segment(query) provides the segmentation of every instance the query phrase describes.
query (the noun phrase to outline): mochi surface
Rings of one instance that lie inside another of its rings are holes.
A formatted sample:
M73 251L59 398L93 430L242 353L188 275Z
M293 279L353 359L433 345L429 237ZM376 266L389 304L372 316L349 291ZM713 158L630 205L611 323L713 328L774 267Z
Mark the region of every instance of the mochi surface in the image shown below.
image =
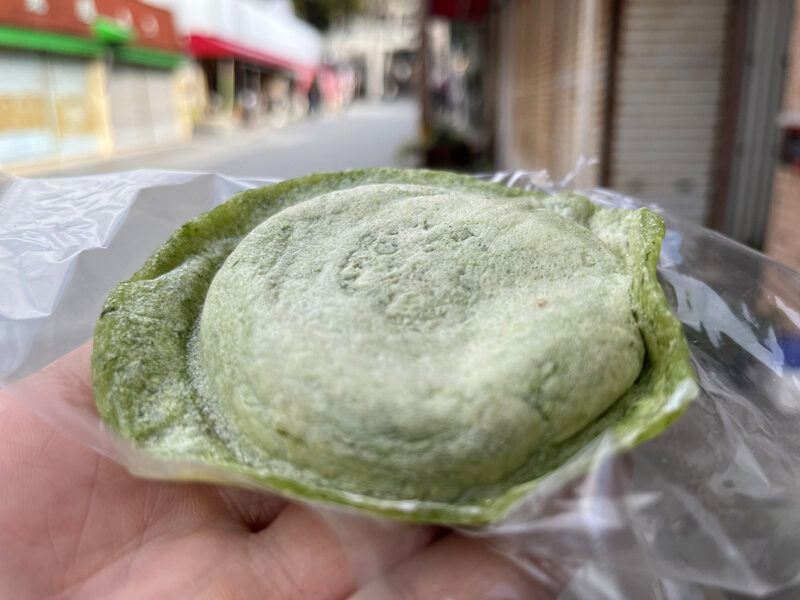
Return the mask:
M664 224L651 210L603 209L576 195L543 196L455 175L420 171L370 170L310 176L243 193L179 228L130 281L119 284L108 298L96 327L93 366L97 405L106 424L141 449L162 459L187 464L180 477L255 485L296 498L334 502L409 520L456 524L481 523L498 518L541 479L605 432L624 450L658 433L683 410L695 386L683 334L654 275Z

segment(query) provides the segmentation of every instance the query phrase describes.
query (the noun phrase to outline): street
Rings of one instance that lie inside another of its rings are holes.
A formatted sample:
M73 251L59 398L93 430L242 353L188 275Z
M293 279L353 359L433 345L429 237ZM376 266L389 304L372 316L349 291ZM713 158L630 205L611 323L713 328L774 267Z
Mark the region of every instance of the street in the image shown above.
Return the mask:
M400 156L401 147L415 139L418 131L418 109L415 101L405 99L386 103L356 103L347 112L307 118L278 129L260 124L250 129L240 128L225 132L197 134L192 142L156 151L79 164L65 168L36 173L31 176L42 177L79 175L147 168L217 172L232 176L289 178L316 172L386 166L413 166L413 159Z

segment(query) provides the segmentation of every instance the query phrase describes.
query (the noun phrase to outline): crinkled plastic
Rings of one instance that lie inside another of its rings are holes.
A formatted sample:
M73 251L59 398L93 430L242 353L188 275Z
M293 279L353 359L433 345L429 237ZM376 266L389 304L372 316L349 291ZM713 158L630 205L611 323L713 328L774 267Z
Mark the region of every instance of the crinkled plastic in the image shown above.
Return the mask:
M463 533L484 539L542 581L550 582L564 599L667 598L736 598L735 592L762 596L785 590L781 598L800 598L800 547L800 274L716 233L671 217L660 211L668 227L658 269L667 297L684 327L702 392L683 416L658 437L623 455L615 455L612 440L601 439L551 475L500 522ZM178 225L245 189L268 184L268 180L236 179L210 174L139 171L77 178L27 180L0 176L0 383L57 428L117 460L138 475L164 478L196 474L196 465L164 465L105 433L96 412L44 397L21 379L91 338L94 323L105 297L117 282L128 278ZM512 185L552 190L570 183L553 184L543 172L512 172L484 177ZM615 207L640 207L635 200L607 190L581 191L599 204ZM587 474L579 475L578 463L591 465Z

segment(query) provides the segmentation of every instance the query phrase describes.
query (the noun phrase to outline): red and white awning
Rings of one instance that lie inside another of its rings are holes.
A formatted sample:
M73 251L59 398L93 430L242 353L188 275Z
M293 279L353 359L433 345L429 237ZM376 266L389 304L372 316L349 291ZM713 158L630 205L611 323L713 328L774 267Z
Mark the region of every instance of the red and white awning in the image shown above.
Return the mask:
M214 36L199 34L188 35L188 48L190 53L197 58L237 58L245 61L291 72L302 88L310 85L317 70L318 64L304 63L255 48L218 38Z
M429 0L430 14L452 20L467 21L479 21L485 19L488 15L490 4L490 0Z
M167 7L172 11L179 31L184 35L191 53L199 58L235 58L292 72L301 84L309 84L321 61L322 47L321 35L317 30L294 15L290 0L265 0L257 3L240 0L148 0L152 3Z

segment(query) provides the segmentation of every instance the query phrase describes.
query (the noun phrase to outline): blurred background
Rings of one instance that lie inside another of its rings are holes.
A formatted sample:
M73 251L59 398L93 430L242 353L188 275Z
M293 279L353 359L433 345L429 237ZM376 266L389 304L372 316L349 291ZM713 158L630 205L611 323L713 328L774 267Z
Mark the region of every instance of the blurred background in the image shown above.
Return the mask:
M288 177L319 171L378 166L428 167L474 172L508 169L548 169L555 180L565 177L584 159L574 185L608 187L658 205L678 216L711 227L800 270L800 0L147 0L1 0L0 5L0 169L24 176L72 175L141 168L217 171L233 176Z

